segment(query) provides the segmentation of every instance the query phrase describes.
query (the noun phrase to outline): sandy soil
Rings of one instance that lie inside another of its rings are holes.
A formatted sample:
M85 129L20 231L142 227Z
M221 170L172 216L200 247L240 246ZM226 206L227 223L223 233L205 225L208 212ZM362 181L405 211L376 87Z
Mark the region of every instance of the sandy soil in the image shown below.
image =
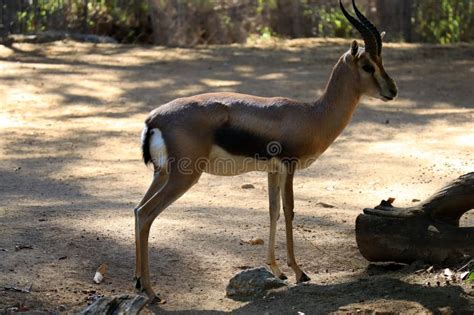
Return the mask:
M349 46L349 41L312 39L287 41L251 46L204 47L193 49L173 49L63 42L39 45L21 44L11 50L0 46L0 291L0 310L19 303L32 310L73 312L83 308L94 294L132 293L134 260L133 208L149 184L152 172L140 161L139 136L143 121L150 110L173 98L209 91L235 91L266 96L282 95L308 101L319 96L335 61ZM288 290L249 302L236 302L225 297L225 287L229 279L244 266L259 266L265 263L266 246L241 245L241 240L268 237L269 224L265 174L252 173L230 178L204 175L195 187L163 213L153 226L150 240L151 270L155 288L169 303L148 308L145 313L177 312L184 313L304 313L447 312L474 312L473 284L427 285L436 282L433 274L415 274L406 269L395 271L369 264L358 252L354 236L354 220L364 207L374 206L387 197L395 197L398 206L411 205L413 199L423 199L449 180L474 169L473 113L474 47L469 45L448 47L387 44L384 53L386 69L399 83L400 98L391 104L366 98L362 101L351 124L329 150L310 168L298 174L295 180L296 215L295 224L296 251L299 262L313 280L307 285L295 286L292 279ZM287 273L283 225L280 220L277 235L277 252L280 264ZM104 262L110 266L105 283L93 285L92 278L97 267ZM31 293L10 292L1 288L10 285L33 288ZM474 213L469 212L462 219L462 225L474 225ZM15 245L29 245L33 248L15 251ZM255 189L240 189L246 183L254 184ZM335 208L324 208L318 202L330 203Z

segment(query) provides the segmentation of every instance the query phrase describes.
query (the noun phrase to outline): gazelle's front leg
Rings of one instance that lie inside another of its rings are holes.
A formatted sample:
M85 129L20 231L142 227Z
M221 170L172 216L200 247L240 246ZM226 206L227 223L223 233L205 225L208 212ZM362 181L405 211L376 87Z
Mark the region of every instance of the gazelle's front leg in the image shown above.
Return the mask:
M275 247L276 227L280 214L280 182L278 173L268 173L268 188L269 200L270 222L270 231L268 248L267 257L267 263L275 276L283 280L287 279L286 275L282 273L279 267L276 262L275 255Z
M311 280L300 268L296 262L294 253L293 232L292 221L293 223L294 213L293 211L294 207L293 184L293 177L294 175L292 171L281 173L282 200L285 219L286 230L287 252L287 256L288 266L294 270L296 277L296 282L305 282Z

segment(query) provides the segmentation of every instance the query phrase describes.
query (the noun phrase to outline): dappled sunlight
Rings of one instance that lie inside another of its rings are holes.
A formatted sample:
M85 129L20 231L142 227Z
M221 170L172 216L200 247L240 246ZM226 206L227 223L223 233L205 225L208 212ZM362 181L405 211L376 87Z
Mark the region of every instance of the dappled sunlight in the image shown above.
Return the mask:
M282 73L270 73L258 77L258 79L263 80L276 80L286 78L286 77L287 76Z
M34 106L34 110L45 110L50 107L50 104L40 101L38 95L41 88L42 87L38 87L30 85L26 85L26 87L13 87L5 91L4 97L3 101L7 104L12 104L21 105L25 106L25 114L29 114L32 115L33 109L27 108L30 106ZM56 97L51 101L55 103L60 102L60 97ZM4 108L5 109L9 108L6 105Z
M241 84L241 82L240 81L226 80L205 79L201 79L200 82L201 82L209 87L233 87Z
M438 164L439 168L438 171L442 171L444 167L448 165L453 168L457 169L461 172L468 172L472 166L472 152L469 151L469 147L465 147L461 146L457 147L447 146L445 142L459 144L459 138L467 140L467 135L458 136L469 129L469 125L455 127L446 127L443 132L442 139L434 137L432 128L417 131L418 135L422 137L423 141L416 139L409 135L405 134L397 134L391 142L377 142L368 147L369 152L376 154L387 154L397 158L408 158L417 159L419 163ZM470 141L463 142L463 146L472 146L472 136ZM435 125L439 128L444 124L439 120Z
M187 96L203 93L206 91L205 87L202 85L194 84L190 84L182 88L175 90L174 93L175 97L189 97ZM155 102L154 107L157 107L162 104L159 103L156 103ZM173 99L167 99L167 101L171 101Z
M123 84L127 86L127 88L133 89L134 88L135 88L156 89L158 89L157 90L168 87L172 87L175 82L174 80L170 79L157 79L159 78L152 80L148 81L130 82L123 82Z
M22 117L19 117L19 115L15 115L18 117L15 117L6 113L0 113L0 125L5 128L16 128L26 126L27 124Z
M474 137L473 133L470 133L470 134L458 136L453 137L453 141L457 144L461 146L471 147L474 147Z
M255 70L252 66L244 65L236 65L238 66L234 66L234 71L239 73L251 75L255 72Z

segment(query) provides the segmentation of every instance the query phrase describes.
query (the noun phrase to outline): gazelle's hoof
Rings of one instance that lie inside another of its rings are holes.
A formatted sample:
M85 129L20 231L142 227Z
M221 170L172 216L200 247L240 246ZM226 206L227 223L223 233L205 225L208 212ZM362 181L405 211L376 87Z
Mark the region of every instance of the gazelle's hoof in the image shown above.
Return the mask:
M147 294L147 296L149 299L148 303L151 304L165 304L166 302L166 300L160 298L158 295L154 294L152 296L148 296Z
M282 273L277 277L282 280L286 280L289 278L283 273Z
M303 272L300 277L297 281L298 283L307 282L311 280L307 275Z
M138 277L134 277L134 282L135 282L134 286L135 292L139 294L143 292L141 284L141 279Z
M140 277L136 277L134 278L135 282L135 290L137 294L144 295L148 298L148 304L164 304L167 302L163 299L161 299L158 295L157 296L151 288L146 288L143 284Z

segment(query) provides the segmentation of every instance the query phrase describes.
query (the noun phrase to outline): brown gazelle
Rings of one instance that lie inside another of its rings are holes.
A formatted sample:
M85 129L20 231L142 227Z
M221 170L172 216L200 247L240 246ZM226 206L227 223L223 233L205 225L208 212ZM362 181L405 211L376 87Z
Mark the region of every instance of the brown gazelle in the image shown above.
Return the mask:
M274 250L276 226L280 213L280 197L282 202L286 228L287 254L288 264L296 274L296 281L301 282L310 280L297 264L294 254L292 222L294 217L293 178L296 170L306 168L320 156L338 136L349 122L358 102L362 95L368 95L387 101L394 99L397 94L396 84L384 70L381 57L382 41L380 33L352 2L357 18L350 15L344 8L340 0L340 7L345 16L363 37L365 49L353 42L349 51L343 54L335 66L322 96L314 102L305 103L282 97L269 98L233 93L211 93L176 99L153 110L146 120L142 135L143 158L146 164L152 163L154 167L154 179L135 211L136 255L135 287L138 291L146 293L150 298L158 300L151 286L149 273L148 242L150 227L157 216L196 183L203 172L230 176L251 171L263 171L268 173L268 184L270 219L270 232L267 256L267 263L274 274L282 279L286 278L276 263Z

